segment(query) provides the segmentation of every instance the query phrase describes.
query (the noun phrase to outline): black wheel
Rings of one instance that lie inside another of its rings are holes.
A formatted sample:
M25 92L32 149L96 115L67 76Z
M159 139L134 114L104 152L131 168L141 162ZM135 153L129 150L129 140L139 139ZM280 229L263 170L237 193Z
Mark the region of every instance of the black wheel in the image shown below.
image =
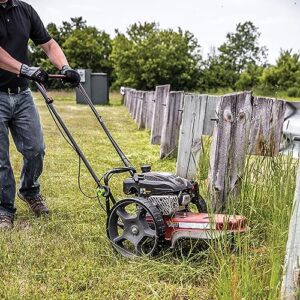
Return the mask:
M114 248L122 255L126 257L141 256L141 255L150 256L154 255L161 246L164 240L165 226L162 216L158 209L148 199L133 198L119 201L113 207L107 221L107 234Z

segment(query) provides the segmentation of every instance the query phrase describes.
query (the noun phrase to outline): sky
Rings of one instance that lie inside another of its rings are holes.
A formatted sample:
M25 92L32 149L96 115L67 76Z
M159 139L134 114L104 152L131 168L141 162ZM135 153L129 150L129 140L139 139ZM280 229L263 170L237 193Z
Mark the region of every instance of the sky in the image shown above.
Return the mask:
M268 62L274 64L279 55L281 49L292 49L296 52L300 52L300 0L174 0L152 0L148 1L138 0L52 0L24 0L35 8L41 17L45 25L51 22L61 25L62 21L69 21L71 17L77 17L82 16L87 22L87 24L109 33L113 38L115 29L125 33L127 27L136 22L154 22L159 23L161 29L169 28L176 29L180 27L193 33L201 46L202 53L205 57L212 47L217 47L226 41L226 33L235 31L236 26L239 22L252 21L261 33L259 44L268 48Z

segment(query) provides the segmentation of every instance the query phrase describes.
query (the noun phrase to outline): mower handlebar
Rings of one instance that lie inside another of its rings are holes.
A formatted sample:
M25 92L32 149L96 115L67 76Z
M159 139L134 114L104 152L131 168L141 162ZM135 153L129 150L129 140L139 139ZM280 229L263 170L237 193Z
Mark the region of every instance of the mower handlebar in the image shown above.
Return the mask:
M67 77L65 75L57 74L50 74L47 76L51 79L63 79Z

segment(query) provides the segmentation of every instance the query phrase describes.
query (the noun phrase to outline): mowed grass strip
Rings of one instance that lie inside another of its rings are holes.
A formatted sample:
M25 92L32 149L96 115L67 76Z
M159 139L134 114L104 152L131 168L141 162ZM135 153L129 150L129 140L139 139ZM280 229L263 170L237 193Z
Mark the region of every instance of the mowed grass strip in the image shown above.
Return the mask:
M200 279L205 268L186 266L180 260L169 263L165 261L142 259L134 261L124 259L113 251L106 237L106 216L95 199L88 199L81 194L77 186L78 157L61 136L39 94L35 95L43 126L46 145L46 153L44 171L41 179L42 191L52 212L49 217L37 219L30 213L25 205L16 198L17 215L14 229L10 232L0 232L0 299L200 299L208 299L205 295L209 290L210 283L203 281L197 287L193 281ZM76 104L72 93L52 93L57 109L99 176L112 167L122 166L122 163L87 106ZM151 163L154 170L175 171L175 160L159 161L159 147L150 145L148 131L138 131L134 123L129 116L125 107L119 106L118 99L109 106L97 107L109 129L131 161L137 166ZM82 163L81 185L84 191L91 196L95 196L95 184ZM22 164L21 157L11 141L11 158L17 182ZM118 196L122 197L122 176L112 181L113 192ZM191 271L193 276L189 278Z

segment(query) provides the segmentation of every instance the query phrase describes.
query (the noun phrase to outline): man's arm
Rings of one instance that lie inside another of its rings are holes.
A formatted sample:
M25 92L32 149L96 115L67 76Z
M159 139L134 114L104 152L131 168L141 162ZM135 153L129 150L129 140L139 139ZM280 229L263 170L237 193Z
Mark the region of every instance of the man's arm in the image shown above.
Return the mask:
M28 67L27 65L23 64L15 59L6 51L1 47L0 48L0 69L6 70L19 76L40 82L44 82L48 80L48 75L46 72L39 68L35 67Z
M59 70L61 70L63 67L64 66L68 65L68 62L61 48L58 44L54 39L51 39L51 40L44 44L40 45L54 66Z
M49 76L45 71L38 67L29 67L13 58L10 54L1 47L0 48L0 69L8 71L18 75L29 79L41 82L45 82ZM70 82L72 86L77 86L80 82L80 76L76 71L69 67L68 62L62 50L55 40L52 39L46 43L41 45L46 54L55 67L60 70L61 74L66 75L66 81Z
M51 61L57 69L61 70L63 66L68 65L68 63L66 58L62 50L55 40L51 39L50 41L46 43L41 45L42 48ZM22 63L13 58L10 54L1 47L0 48L0 68L7 71L17 74L21 73L20 72L21 67Z
M0 48L0 68L7 71L11 72L15 74L19 74L20 72L21 67L22 63L21 63L15 59L6 51L1 47Z
M61 74L65 76L65 80L71 84L71 86L75 87L79 85L80 81L80 76L77 71L73 70L69 65L67 60L61 48L58 44L54 39L52 39L46 43L40 45L48 57L49 59L56 68L59 69Z

